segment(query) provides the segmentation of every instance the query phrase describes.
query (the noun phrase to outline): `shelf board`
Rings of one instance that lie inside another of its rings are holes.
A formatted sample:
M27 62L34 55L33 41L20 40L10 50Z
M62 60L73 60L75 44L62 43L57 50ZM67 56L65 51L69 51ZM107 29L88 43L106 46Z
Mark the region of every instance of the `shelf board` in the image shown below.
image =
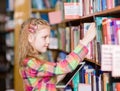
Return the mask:
M0 20L0 24L5 24L7 22L4 20Z
M7 30L0 30L0 34L6 34L12 32L14 32L14 29L9 29Z
M55 11L55 9L45 9L41 10L37 9L32 9L32 13L38 13L36 12L43 13L47 13Z
M98 66L102 66L94 60L86 58L84 60L88 62L92 63Z

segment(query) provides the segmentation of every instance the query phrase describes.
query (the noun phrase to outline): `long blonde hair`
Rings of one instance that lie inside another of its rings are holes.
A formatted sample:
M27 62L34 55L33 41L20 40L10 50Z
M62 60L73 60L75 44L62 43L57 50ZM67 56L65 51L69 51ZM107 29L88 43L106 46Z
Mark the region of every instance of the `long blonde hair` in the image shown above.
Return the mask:
M38 58L39 52L38 54L37 50L33 49L33 48L28 41L28 35L32 32L28 31L30 23L31 24L33 24L41 27L40 28L39 30L40 30L44 27L45 28L46 27L50 28L50 26L48 22L42 19L34 18L30 18L26 20L26 22L25 20L21 26L20 34L19 38L20 36L19 41L19 45L18 49L19 47L18 51L19 49L18 54L18 58L20 65L22 65L22 61L27 57L33 57ZM37 30L39 29L35 30L35 31L39 31Z

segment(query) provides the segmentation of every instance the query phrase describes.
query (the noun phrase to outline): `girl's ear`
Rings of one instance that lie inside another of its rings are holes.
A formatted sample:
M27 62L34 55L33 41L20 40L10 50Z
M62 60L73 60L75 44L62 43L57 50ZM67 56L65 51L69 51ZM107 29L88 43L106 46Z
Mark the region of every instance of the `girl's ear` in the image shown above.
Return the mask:
M33 34L29 34L28 36L28 40L31 44L34 40L34 38Z

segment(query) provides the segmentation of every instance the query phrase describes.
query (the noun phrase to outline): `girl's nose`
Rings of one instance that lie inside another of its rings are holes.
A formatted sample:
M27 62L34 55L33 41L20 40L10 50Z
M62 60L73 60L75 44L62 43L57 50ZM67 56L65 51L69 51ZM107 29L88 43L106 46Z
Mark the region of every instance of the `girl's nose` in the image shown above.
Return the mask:
M51 43L50 42L50 38L47 38L46 41L47 44Z

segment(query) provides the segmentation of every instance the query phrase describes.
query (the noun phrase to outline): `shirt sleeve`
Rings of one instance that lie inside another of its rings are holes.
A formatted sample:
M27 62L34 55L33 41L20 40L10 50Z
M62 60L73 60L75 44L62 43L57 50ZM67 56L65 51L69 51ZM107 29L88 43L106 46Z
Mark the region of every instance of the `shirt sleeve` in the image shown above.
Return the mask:
M32 71L29 71L29 75L34 76L51 76L55 75L64 74L70 72L76 68L79 63L83 60L85 56L88 52L88 51L87 47L81 44L80 44L68 55L67 55L65 59L60 61L60 62L55 63L49 62L47 62L43 64L40 63L40 61L33 59L28 60L27 63L28 69Z

